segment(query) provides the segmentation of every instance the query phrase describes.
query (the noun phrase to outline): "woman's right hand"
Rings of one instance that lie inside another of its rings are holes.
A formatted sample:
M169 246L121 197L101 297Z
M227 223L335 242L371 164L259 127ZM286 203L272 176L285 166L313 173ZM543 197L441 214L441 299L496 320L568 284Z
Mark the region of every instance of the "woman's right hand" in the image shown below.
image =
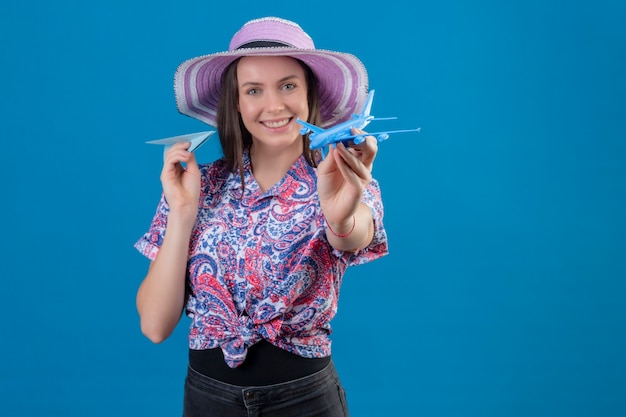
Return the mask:
M190 216L196 217L200 193L201 179L200 171L194 153L186 151L190 147L190 142L181 142L173 145L165 154L164 163L160 177L164 194L171 211L173 211ZM186 168L183 167L182 163L186 163Z
M137 292L137 306L140 316L142 332L155 343L159 343L169 337L179 321L184 307L185 299L185 285L190 237L197 217L201 183L200 171L194 154L187 151L191 143L176 143L165 153L162 171L160 176L164 195L169 207L166 233L156 258L151 265Z

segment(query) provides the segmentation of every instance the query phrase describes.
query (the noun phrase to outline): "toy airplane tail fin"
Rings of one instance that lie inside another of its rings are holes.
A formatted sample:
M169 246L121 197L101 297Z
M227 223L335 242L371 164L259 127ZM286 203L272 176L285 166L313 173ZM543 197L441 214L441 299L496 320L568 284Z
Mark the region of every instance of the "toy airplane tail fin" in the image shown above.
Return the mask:
M364 105L362 110L360 116L365 117L370 115L373 101L374 94L375 90L371 90L368 95L365 105Z

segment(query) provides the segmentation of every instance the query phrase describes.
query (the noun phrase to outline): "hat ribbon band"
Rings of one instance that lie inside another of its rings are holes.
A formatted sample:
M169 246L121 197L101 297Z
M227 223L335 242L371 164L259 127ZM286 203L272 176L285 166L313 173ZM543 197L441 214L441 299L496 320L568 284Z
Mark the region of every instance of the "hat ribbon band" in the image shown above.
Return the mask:
M281 42L271 41L253 41L244 44L235 49L238 49L236 50L242 49L253 48L276 47L292 47L292 45L286 44Z

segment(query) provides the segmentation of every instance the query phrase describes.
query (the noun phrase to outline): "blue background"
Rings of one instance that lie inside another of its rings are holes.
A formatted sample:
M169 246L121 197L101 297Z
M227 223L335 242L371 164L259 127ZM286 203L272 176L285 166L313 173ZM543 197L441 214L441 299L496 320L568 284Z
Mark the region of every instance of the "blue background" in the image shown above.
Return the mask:
M353 416L626 416L626 3L618 0L577 1L535 0L510 3L499 1L382 2L376 6L346 1L291 2L129 1L60 1L24 0L3 3L0 13L0 109L2 228L0 311L0 416L180 416L186 357L186 319L166 342L155 346L140 334L134 299L149 262L131 247L148 226L160 193L161 148L143 144L147 140L204 130L204 124L177 113L171 86L176 65L188 58L226 49L231 35L248 19L274 14L299 22L321 48L353 52L365 62L376 96L372 114L399 118L374 126L383 129L422 127L421 133L396 135L381 145L374 172L383 189L391 251L387 258L348 270L333 334L335 360L348 393ZM197 151L203 163L218 157L217 140Z

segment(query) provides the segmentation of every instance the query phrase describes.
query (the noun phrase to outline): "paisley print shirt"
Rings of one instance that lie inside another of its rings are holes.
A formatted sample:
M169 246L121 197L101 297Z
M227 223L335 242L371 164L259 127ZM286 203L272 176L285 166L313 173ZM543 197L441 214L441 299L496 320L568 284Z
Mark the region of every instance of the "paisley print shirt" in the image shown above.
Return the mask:
M228 365L233 368L244 362L249 347L263 338L276 346L304 357L322 357L330 355L330 323L337 311L338 297L343 275L348 266L366 263L388 253L387 237L383 224L383 206L378 183L374 179L366 188L362 200L372 211L375 227L374 239L368 247L356 253L340 252L331 246L326 237L326 225L316 191L316 170L301 156L281 180L265 192L261 191L251 172L249 154L244 154L245 190L242 195L240 174L227 171L224 159L200 166L202 175L201 194L196 224L192 233L189 249L188 272L189 288L185 311L190 318L189 347L193 349L221 348ZM135 244L135 248L151 260L155 259L164 237L169 209L163 195L149 229Z

